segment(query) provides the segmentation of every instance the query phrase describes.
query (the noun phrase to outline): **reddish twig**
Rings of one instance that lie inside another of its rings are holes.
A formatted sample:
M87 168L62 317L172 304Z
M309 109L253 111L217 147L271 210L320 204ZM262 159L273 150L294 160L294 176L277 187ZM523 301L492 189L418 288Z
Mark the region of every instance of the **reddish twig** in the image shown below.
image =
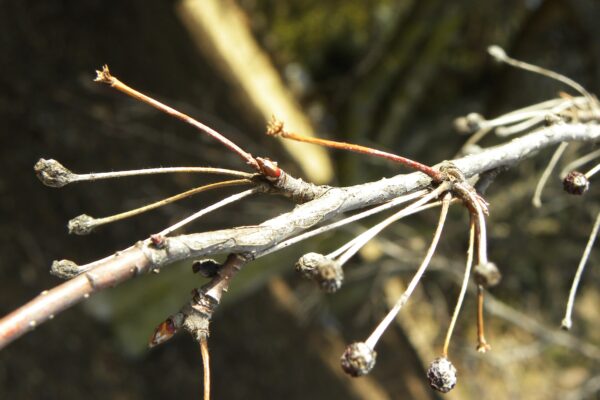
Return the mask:
M43 291L40 295L0 320L0 349L6 345L49 319L53 319L55 315L86 298L98 291L114 286L143 272L148 272L150 265L149 261L139 246L134 246L126 250L92 264L98 264L97 269L88 272L72 279L50 290Z
M191 125L212 137L221 143L229 149L240 156L245 162L256 170L260 171L259 165L254 157L249 153L245 151L215 130L187 115L159 102L152 98L130 87L111 75L108 66L104 65L101 71L97 70L97 76L95 81L105 83L118 90L136 99L154 107L161 111L170 115Z
M419 171L431 177L433 181L440 183L443 177L440 172L431 167L410 159L394 154L364 146L350 143L334 141L307 136L300 134L286 131L282 122L273 118L270 122L266 133L271 136L280 136L287 139L319 145L327 147L350 151L387 159L401 164L413 170Z

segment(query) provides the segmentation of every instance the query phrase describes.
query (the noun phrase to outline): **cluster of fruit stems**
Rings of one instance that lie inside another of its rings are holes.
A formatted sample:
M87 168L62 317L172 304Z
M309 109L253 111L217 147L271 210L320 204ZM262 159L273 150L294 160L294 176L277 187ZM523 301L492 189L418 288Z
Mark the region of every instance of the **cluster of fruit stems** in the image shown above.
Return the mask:
M427 203L443 194L442 209L436 234L423 262L403 295L366 341L372 349L382 334L408 299L426 269L438 243L452 196L448 191L450 187L445 182L425 195L420 193L403 196L392 203L399 204L419 196L418 200L368 230L337 250L326 256L335 260L342 266L369 241L386 227L403 217L423 210ZM120 91L190 124L214 137L236 153L250 165L258 165L248 160L253 157L225 138L217 132L186 115L175 110L128 86L110 74L109 69L105 66L98 74L97 80L108 84ZM298 134L284 131L281 126L277 134L289 139L313 143L325 146L358 152L385 158L402 164L427 174L435 181L441 182L442 178L439 171L400 156L358 145L308 137ZM220 182L203 186L131 211L95 220L98 225L135 215L203 191L229 186L252 183L250 177L239 171L223 170L214 169L210 172L239 176L241 179ZM251 194L256 193L257 189L250 189L197 212L174 225L163 230L158 235L165 236L194 220L222 206L238 200ZM481 209L474 198L469 200L476 214L472 216L478 237L478 257L480 263L487 263L485 220ZM483 331L482 305L478 309L478 349L487 349ZM261 256L309 237L318 233L308 232L255 256ZM132 175L132 171L113 174L90 174L90 179L97 179ZM171 172L209 172L207 171L180 168ZM483 292L481 287L478 296L480 304L483 299ZM368 210L361 217L367 216L379 210ZM329 229L340 226L342 222L338 221L337 225L331 224ZM444 344L444 355L447 355L448 344ZM392 206L386 203L380 210ZM77 180L83 180L85 176L79 175ZM354 215L347 223L358 218ZM326 230L322 226L318 234ZM448 341L451 335L451 329L448 334Z
M440 204L442 209L436 234L424 260L408 287L395 306L382 321L367 340L367 344L372 348L408 299L425 271L438 243L452 197L449 191L450 186L442 181L439 171L399 156L362 146L310 138L297 134L286 132L280 132L284 137L378 156L402 163L429 175L434 182L442 183L431 191L422 190L405 196L337 222L300 235L278 245L256 256L261 256L330 229L334 229L340 226L415 199L413 203L371 228L328 256L337 259L341 266L346 262L370 240L388 226L401 218ZM86 217L85 233L101 225L137 215L202 192L237 185L253 184L252 175L245 172L215 168L195 167L172 168L114 172L110 173L75 174L65 168L65 173L69 178L69 182L90 181L136 175L145 175L155 173L207 173L232 176L238 178L204 185L136 209L103 218L92 218L88 216L77 217L70 222ZM260 172L258 164L252 161L253 157L212 129L181 113L145 95L126 85L111 75L106 66L102 71L98 71L98 80L109 84L114 88L180 119L209 134L224 144ZM225 199L199 211L158 233L155 237L163 237L202 216L219 208L257 192L258 188L252 188ZM475 206L481 214L475 217L480 246L479 256L486 259L485 242L485 228L483 214L479 208ZM200 342L205 366L205 398L209 397L209 379L208 354L206 339ZM483 336L483 323L479 312L479 330L480 348L487 345ZM459 303L456 310L451 327L453 327L460 307ZM445 356L451 332L450 328L444 350ZM444 195L442 201L434 202L440 195ZM460 303L464 295L465 289L461 289ZM74 223L69 225L78 226Z
M324 232L392 208L412 200L417 200L356 237L327 256L343 265L370 240L391 224L402 218L432 207L441 206L440 218L432 241L420 266L403 294L365 342L372 349L406 302L424 273L434 253L441 234L450 204L457 199L452 196L449 185L442 181L439 171L403 157L357 145L313 138L284 131L277 133L286 138L383 157L428 174L439 186L431 190L422 190L393 200L333 223L303 233L256 254L260 257ZM224 175L238 178L201 186L137 209L104 218L92 219L92 228L107 223L130 217L204 191L238 185L252 185L255 174L218 168L196 167L177 167L89 174L71 174L71 182L160 173L204 173ZM512 112L492 120L479 120L478 128L467 144L472 146L486 134L495 129L498 135L506 136L527 130L544 121L549 114L573 113L572 119L578 117L573 110L586 105L596 111L596 102L591 102L591 96L583 90L584 97L555 99ZM485 220L483 212L476 199L466 200L470 203L471 217L467 262L459 295L446 336L442 352L442 357L447 357L450 340L467 289L476 245L478 264L487 263ZM260 174L261 170L256 159L216 131L186 115L163 104L129 87L111 75L105 66L98 74L97 80L109 84L114 88L188 123L216 139L239 156ZM176 224L161 231L158 235L165 236L196 219L208 213L260 191L255 187L227 198L197 212ZM599 214L577 271L570 294L565 319L570 321L573 299L582 272L600 225ZM483 288L478 284L478 349L484 351L490 347L485 340L483 328ZM564 169L575 168L600 156L599 149L573 162ZM201 345L205 369L205 391L209 387L208 351L205 341ZM552 170L567 145L561 144L552 159L546 171ZM600 163L584 174L588 179L600 169ZM545 172L540 182L544 181L549 172Z

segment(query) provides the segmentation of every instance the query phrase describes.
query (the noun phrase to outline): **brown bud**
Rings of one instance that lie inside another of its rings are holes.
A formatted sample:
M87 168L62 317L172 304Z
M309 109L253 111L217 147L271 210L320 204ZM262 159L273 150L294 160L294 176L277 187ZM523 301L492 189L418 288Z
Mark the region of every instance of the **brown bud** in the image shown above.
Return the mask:
M173 337L177 333L177 328L174 322L171 318L168 318L164 321L158 325L149 341L148 346L151 348L167 341Z
M502 277L500 272L495 263L487 262L488 263L480 264L476 265L473 272L475 281L477 284L481 285L486 288L492 287L497 285L500 281Z
M431 387L439 392L446 393L453 389L457 382L456 369L448 359L444 357L439 357L432 361L427 372L427 376Z
M571 171L566 176L563 181L563 187L565 191L571 194L578 195L582 195L589 190L589 181L586 176L582 173L577 171Z
M343 370L348 374L354 377L362 376L367 374L371 371L375 364L377 353L364 342L358 342L348 345L341 358L341 365Z

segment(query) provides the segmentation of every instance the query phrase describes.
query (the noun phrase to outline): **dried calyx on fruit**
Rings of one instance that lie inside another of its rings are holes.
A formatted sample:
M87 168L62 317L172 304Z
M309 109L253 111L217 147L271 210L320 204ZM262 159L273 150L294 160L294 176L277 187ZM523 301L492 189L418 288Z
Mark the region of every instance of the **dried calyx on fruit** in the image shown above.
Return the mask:
M589 181L585 174L577 171L570 171L566 176L563 181L563 187L565 191L571 194L578 195L582 195L588 191L589 187Z
M341 264L336 260L318 253L311 252L304 255L299 259L295 266L297 271L298 271L306 278L316 281L322 289L329 293L336 292L342 286L344 275Z
M364 342L356 342L349 345L344 352L340 360L342 368L346 373L354 377L362 376L367 374L371 371L375 364L377 353Z
M453 389L457 382L457 370L447 358L443 357L440 357L433 360L430 365L427 372L427 376L431 387L439 392L446 393Z

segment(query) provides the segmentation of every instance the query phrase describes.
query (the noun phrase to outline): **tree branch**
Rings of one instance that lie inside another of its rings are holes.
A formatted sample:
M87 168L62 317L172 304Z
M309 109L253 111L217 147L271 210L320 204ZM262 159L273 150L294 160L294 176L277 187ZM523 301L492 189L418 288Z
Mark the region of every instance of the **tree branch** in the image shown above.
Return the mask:
M86 272L42 294L0 320L0 349L30 330L97 291L117 285L142 273L157 269L179 260L222 253L242 253L251 259L254 253L265 250L315 225L346 212L385 202L413 191L431 186L431 179L422 173L417 172L350 187L335 188L322 187L318 194L311 200L299 205L291 211L268 220L257 226L244 226L208 232L183 235L165 239L158 247L149 240L142 241L125 250L78 268ZM453 161L454 165L468 178L496 168L511 166L534 155L544 148L566 141L594 142L600 138L600 126L592 124L574 124L557 123L506 143ZM79 269L71 263L69 267Z

